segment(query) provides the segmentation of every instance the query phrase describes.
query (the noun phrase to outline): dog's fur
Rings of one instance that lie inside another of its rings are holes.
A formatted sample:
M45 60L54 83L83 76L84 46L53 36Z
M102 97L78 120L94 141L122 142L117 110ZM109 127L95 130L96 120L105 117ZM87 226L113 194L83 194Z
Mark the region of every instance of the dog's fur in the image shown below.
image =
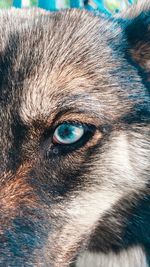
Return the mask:
M79 10L69 10L56 13L51 13L36 9L30 10L18 10L0 11L0 57L1 139L0 148L1 152L0 163L1 172L0 181L0 267L28 267L32 266L49 267L65 267L75 265L79 267L145 267L150 266L150 195L149 158L150 154L149 135L149 94L150 62L150 11L147 3L144 7L145 12L128 12L126 16L112 18ZM53 144L52 137L55 127L66 120L91 125L92 132L73 145L65 146Z

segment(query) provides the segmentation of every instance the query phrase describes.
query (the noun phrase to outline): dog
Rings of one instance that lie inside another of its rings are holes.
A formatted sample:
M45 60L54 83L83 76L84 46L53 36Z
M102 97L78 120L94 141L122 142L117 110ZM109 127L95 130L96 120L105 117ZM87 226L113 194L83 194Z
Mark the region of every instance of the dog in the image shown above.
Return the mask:
M13 9L0 11L0 104L1 127L0 150L0 267L66 267L70 266L83 267L150 267L150 161L149 122L150 100L149 96L150 80L150 4L148 0L144 5L133 6L129 12L111 17L93 12L75 9L56 12L49 12L38 9Z

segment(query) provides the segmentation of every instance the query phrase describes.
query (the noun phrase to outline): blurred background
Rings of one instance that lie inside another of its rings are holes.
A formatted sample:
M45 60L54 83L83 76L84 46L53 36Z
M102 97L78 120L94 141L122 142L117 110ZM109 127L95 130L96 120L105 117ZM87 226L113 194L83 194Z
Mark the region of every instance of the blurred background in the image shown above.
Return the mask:
M12 6L19 8L23 8L22 7L26 8L36 6L49 10L53 11L65 8L85 8L89 10L96 9L97 9L103 12L111 14L112 13L117 13L125 9L132 4L137 2L137 0L0 0L0 8L8 8Z

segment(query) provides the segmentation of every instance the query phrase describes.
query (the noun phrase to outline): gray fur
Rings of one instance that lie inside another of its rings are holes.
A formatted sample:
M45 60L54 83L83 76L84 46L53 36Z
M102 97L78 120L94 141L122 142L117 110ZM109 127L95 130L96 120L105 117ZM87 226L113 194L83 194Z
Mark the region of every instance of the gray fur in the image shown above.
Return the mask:
M129 14L124 15L124 19L107 17L75 9L51 13L39 9L27 10L16 10L0 11L0 47L1 133L0 146L1 150L0 203L0 266L21 267L37 266L44 267L66 267L73 263L85 253L98 254L95 258L101 255L106 263L97 266L106 267L112 254L112 267L114 262L122 260L121 267L131 266L133 260L132 256L139 254L139 259L148 267L149 263L150 231L148 226L150 222L149 177L150 166L149 161L150 152L149 133L149 76L150 48L149 29L150 25L149 14L149 5L140 16L139 7L132 20L128 19ZM93 126L95 130L86 140L72 147L64 148L55 145L52 141L52 137L55 127L65 121L73 121ZM137 24L140 30L144 24L143 34L136 33ZM83 261L76 266L85 267ZM130 257L126 259L129 251Z

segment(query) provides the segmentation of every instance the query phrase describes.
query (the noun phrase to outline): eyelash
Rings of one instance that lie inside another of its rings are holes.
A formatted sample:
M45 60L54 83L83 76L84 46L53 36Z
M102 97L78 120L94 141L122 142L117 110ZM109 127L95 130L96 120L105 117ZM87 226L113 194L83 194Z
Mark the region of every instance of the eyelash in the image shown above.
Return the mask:
M60 126L62 124L69 124L78 125L87 126L91 124L83 123L80 121L75 120L77 121L66 120L68 121L62 121L60 122L56 125L55 126L53 132L54 132L56 128Z

